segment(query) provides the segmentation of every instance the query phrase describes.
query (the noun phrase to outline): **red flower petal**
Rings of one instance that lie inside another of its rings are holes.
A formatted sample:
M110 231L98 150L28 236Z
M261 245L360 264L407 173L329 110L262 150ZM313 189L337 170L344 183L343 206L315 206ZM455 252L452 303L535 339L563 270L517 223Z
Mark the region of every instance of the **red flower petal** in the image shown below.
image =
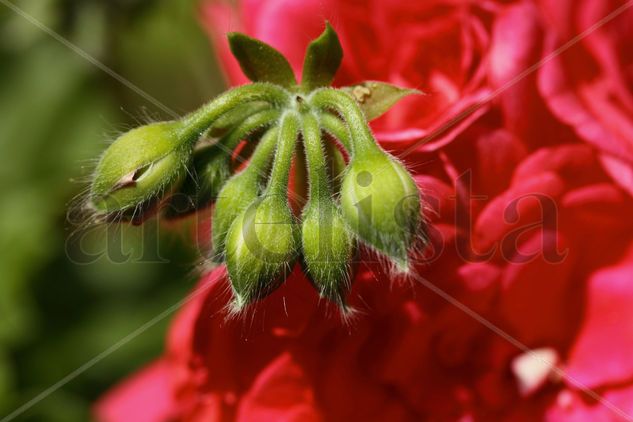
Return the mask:
M95 404L95 413L98 420L104 422L167 422L173 420L178 414L180 407L176 403L171 390L171 371L169 365L165 359L159 359L144 368L128 379L111 390Z
M283 353L260 372L250 389L245 394L241 400L237 415L237 420L246 422L251 421L277 421L281 422L302 421L315 421L322 420L316 408L315 399L311 380L306 375L302 367L293 361L292 355L288 353Z
M616 266L597 271L588 282L586 316L577 339L571 351L567 364L567 372L571 378L591 388L607 385L615 385L626 381L633 382L633 306L633 285L631 276L633 272L633 254Z

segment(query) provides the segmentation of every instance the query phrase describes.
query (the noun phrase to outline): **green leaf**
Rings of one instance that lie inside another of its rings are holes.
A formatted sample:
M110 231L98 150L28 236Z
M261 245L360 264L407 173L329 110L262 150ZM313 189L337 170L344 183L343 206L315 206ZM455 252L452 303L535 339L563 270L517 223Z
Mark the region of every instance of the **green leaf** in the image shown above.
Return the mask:
M233 54L238 61L243 72L252 82L268 82L287 87L292 87L297 85L294 73L290 65L284 56L278 51L271 46L267 44L243 34L234 32L228 34L228 38L231 50Z
M387 83L375 81L366 81L361 84L340 88L349 94L358 102L364 113L368 121L378 118L386 112L401 99L409 95L422 95L422 92L414 89L403 88Z
M326 21L326 27L322 34L310 43L307 49L303 67L302 87L308 92L316 88L327 86L331 84L343 58L343 51L338 37L335 31L330 24Z

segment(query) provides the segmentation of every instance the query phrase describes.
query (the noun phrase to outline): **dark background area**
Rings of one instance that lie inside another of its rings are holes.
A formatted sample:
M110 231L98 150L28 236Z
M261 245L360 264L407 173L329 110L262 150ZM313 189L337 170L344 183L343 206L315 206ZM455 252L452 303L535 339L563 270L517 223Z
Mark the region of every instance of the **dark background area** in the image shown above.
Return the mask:
M188 238L192 225L184 223L158 229L153 221L143 228L125 226L120 230L103 226L80 231L68 220L67 211L84 188L94 160L115 135L145 120L170 118L167 114L4 5L0 6L0 419L21 406L183 299L197 280L193 263L199 257ZM197 4L191 0L21 0L13 0L14 4L175 111L184 114L223 90L224 82L216 66L210 45L197 20ZM108 388L161 353L170 314L22 414L17 420L73 421L90 420L90 405Z

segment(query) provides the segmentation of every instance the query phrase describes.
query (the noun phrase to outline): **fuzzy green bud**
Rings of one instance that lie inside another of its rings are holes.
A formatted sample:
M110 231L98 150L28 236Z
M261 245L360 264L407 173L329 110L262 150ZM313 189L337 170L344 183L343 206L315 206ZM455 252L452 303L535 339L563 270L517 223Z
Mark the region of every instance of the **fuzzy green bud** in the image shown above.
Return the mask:
M294 218L285 198L275 195L270 195L256 200L245 210L238 217L231 226L226 237L226 263L234 294L234 310L239 310L256 300L263 298L277 288L291 270L291 266L297 254L298 244L298 234Z
M291 161L294 154L299 127L299 118L293 113L287 113L281 119L274 160L266 192L239 215L230 227L226 237L226 263L235 296L233 309L238 310L273 291L289 272L297 254L300 235L287 199L288 180Z
M257 174L253 172L246 171L234 175L224 186L220 192L217 200L212 220L212 230L213 248L215 253L218 257L223 254L226 235L231 225L241 212L246 208L257 198L260 189Z
M333 201L325 199L318 201L310 201L302 217L302 246L304 263L311 279L321 296L329 299L341 305L345 304L345 297L349 290L350 284L350 262L353 252L353 239Z
M256 199L260 192L262 176L267 168L276 143L278 128L272 128L262 138L251 158L249 165L243 170L229 179L223 186L218 195L212 221L212 232L213 246L216 257L220 257L224 252L224 247L226 235L231 225L238 215Z
M345 306L345 296L349 288L349 265L353 251L353 244L352 237L344 223L339 210L332 199L331 188L327 172L327 164L323 148L318 117L312 113L303 113L302 118L302 131L307 163L310 185L310 198L304 210L302 218L302 241L303 259L308 273L313 283L321 295L337 303L341 306ZM331 153L340 153L335 148Z
M99 212L108 214L122 212L142 206L164 194L175 187L185 173L187 164L191 155L191 147L178 135L180 127L178 122L160 122L139 127L124 134L114 141L105 152L97 165L91 187L90 196L91 205Z
M420 224L421 219L420 198L416 184L404 166L381 150L377 149L353 158L343 179L341 195L342 214L348 225L363 242L392 260L400 271L408 271L408 253Z

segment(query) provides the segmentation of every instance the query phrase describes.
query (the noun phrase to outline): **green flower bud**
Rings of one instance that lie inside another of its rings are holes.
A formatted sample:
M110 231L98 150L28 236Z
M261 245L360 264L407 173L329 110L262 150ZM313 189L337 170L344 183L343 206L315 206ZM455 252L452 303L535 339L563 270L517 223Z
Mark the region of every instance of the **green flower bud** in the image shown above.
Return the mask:
M278 132L278 128L273 128L264 135L252 156L248 167L232 177L226 182L218 194L212 220L212 240L216 257L220 257L224 252L224 247L226 235L231 225L241 212L257 198L261 189L260 183L275 147Z
M375 149L353 158L344 177L341 190L342 214L348 225L357 235L364 242L393 261L399 270L408 271L408 253L421 222L419 193L416 185L407 170L397 161L379 149Z
M321 296L329 299L344 307L345 297L350 287L350 262L353 252L353 239L333 201L326 199L322 199L318 201L310 201L307 206L302 218L302 241L303 257L306 269L311 279Z
M289 272L291 265L296 257L300 237L287 197L288 181L290 165L295 149L299 126L298 116L289 112L282 117L278 134L274 161L265 194L256 200L238 216L229 229L226 238L226 263L235 296L233 306L236 311L273 291L284 279L283 275ZM254 158L252 163L259 161Z
M260 192L260 188L257 173L250 171L243 171L230 178L219 193L212 219L212 234L213 248L215 253L218 257L223 254L226 235L232 223L240 214L245 209L255 200Z
M191 147L178 136L179 123L175 122L160 122L139 127L124 134L114 141L102 156L97 166L91 187L90 198L92 206L100 213L119 213L140 207L157 198L175 187L185 173L191 153Z
M310 278L322 297L326 297L345 308L345 296L349 288L349 265L353 249L352 238L332 198L330 183L327 170L335 169L338 164L345 164L337 148L330 143L326 143L330 167L325 158L318 118L315 114L305 112L302 116L302 127L303 143L305 148L310 186L310 198L304 210L302 228L302 243L304 263Z
M264 297L277 288L291 270L291 265L297 256L298 232L293 216L286 199L277 195L268 195L254 201L250 206L241 213L231 226L226 237L226 263L235 298L233 305L236 312L252 302Z

